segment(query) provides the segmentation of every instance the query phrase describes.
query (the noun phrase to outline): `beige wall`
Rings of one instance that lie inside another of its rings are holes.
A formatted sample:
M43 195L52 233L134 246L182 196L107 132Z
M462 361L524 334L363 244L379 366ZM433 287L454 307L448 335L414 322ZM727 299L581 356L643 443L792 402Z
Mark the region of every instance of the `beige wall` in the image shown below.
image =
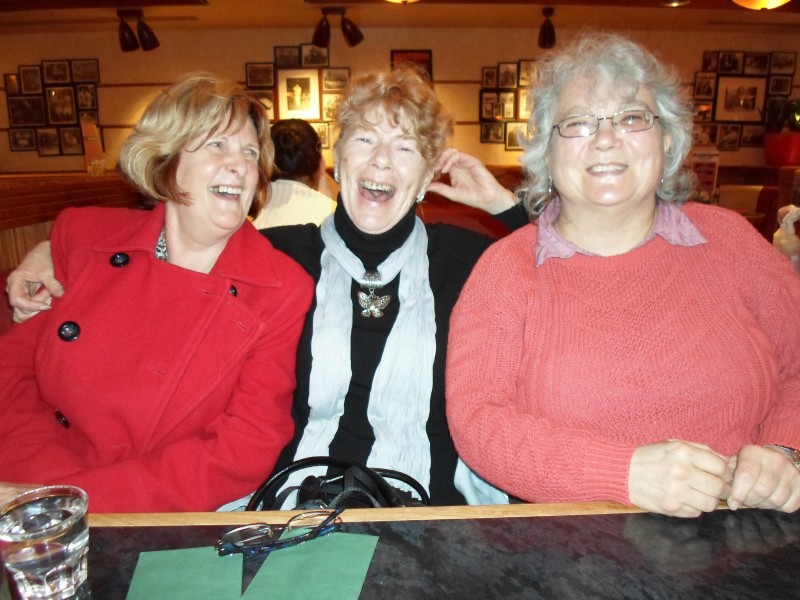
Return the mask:
M115 167L120 144L145 105L162 86L184 72L205 69L243 81L246 62L273 62L273 46L308 43L311 30L243 30L203 31L167 30L155 27L162 47L152 52L121 53L115 30L102 33L13 35L4 34L0 43L0 73L14 73L19 65L36 64L43 60L89 58L99 58L101 79L98 91L99 117L106 145L107 167ZM433 70L437 93L454 114L457 122L454 145L476 155L488 164L515 165L520 153L504 150L503 144L479 144L478 108L481 68L501 62L538 58L543 52L536 47L537 29L487 30L444 29L364 29L365 42L355 48L346 47L341 35L331 35L330 62L331 67L350 67L352 72L389 65L391 49L430 49L433 53ZM692 83L704 50L781 51L800 52L800 37L793 33L701 32L631 32L626 33L677 66L688 86ZM4 97L0 111L0 173L17 172L83 170L83 157L42 157L30 152L10 152L7 133L8 116ZM722 152L719 162L724 165L763 165L760 149L743 149L737 152ZM576 31L558 30L558 39L561 44L574 35ZM800 93L797 74L793 94Z

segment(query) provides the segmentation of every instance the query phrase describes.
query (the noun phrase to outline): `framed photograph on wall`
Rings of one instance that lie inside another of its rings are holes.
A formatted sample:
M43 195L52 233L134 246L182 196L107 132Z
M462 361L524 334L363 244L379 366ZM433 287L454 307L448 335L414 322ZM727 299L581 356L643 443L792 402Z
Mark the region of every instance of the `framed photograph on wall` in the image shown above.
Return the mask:
M350 75L350 70L348 66L343 68L328 68L322 70L322 87L323 91L330 91L339 92L346 86L349 81Z
M534 98L529 87L520 87L517 91L517 98L516 102L517 106L517 120L522 121L526 121L530 118L534 105Z
M502 144L505 140L504 123L500 122L491 122L487 123L481 123L481 132L480 139L481 143L497 143Z
M508 122L504 124L504 134L505 150L522 150L521 137L524 137L527 127L527 123L521 122Z
M83 148L81 128L79 127L63 127L59 129L59 136L63 155L78 155L83 154Z
M765 126L761 125L742 125L740 141L740 147L762 147L765 130Z
M326 149L330 148L330 127L329 123L325 122L320 122L318 123L313 123L311 124L316 131L320 140L321 148Z
M763 121L763 110L766 96L767 82L766 77L724 77L720 76L718 81L714 117L715 121L729 121L757 123Z
M793 76L789 75L774 75L769 77L768 95L789 95L791 92L793 80Z
M419 70L427 74L429 81L433 83L432 64L432 50L391 50L390 53L391 68L394 69L402 65L410 64L414 66Z
M20 87L20 91L24 94L40 94L43 92L41 68L37 65L27 65L19 67Z
M518 76L518 87L529 87L537 78L537 70L536 61L533 59L525 59L519 61Z
M6 96L13 95L17 95L21 93L18 74L4 74L4 84Z
M693 104L693 122L709 122L712 120L713 106L712 102L708 101L695 101Z
M254 90L249 92L251 96L257 99L267 110L270 121L274 121L274 90Z
M60 154L58 129L54 127L50 127L48 128L41 128L36 130L38 151L39 156L55 156Z
M60 60L56 61L42 61L43 73L43 82L46 84L53 84L70 83L71 81L70 63L66 60Z
M72 76L72 81L75 83L95 83L99 82L99 61L96 59L80 59L70 61Z
M715 73L700 72L696 72L695 77L695 82L693 94L694 99L699 100L713 100L716 88L716 79L717 77Z
M48 115L48 123L53 125L72 124L77 122L77 114L75 100L74 89L70 86L63 86L61 87L50 87L46 88L46 92Z
M705 72L715 72L717 71L719 56L719 51L715 50L709 51L704 51L702 55L702 63L701 70Z
M245 67L246 75L246 84L248 88L270 88L274 86L274 63L246 63Z
M725 151L738 151L739 147L741 130L741 124L721 124L720 129L718 143L718 149Z
M725 74L740 74L743 72L744 52L736 51L721 51L719 54L719 59L717 67L717 71L720 75Z
M33 127L46 125L46 116L44 100L43 96L17 96L7 98L9 120L9 124L13 127Z
M312 44L303 44L300 46L301 50L301 66L306 67L325 67L329 66L329 48L320 48Z
M796 58L797 54L793 52L775 52L771 53L769 74L784 74L789 75L794 74L796 66Z
M519 64L514 62L502 62L498 64L498 88L514 88L518 87L519 69Z
M288 68L299 68L301 65L301 55L299 46L275 46L274 51L274 66L279 69Z
M697 146L717 146L719 128L719 124L715 123L703 123L701 124L695 124L693 131L693 143Z
M76 86L77 90L78 104L78 108L82 110L97 109L97 93L95 84L81 84Z
M341 99L341 94L337 93L329 93L322 93L322 119L325 121L332 121L338 104Z
M502 107L502 109L500 117L504 120L512 120L516 118L516 91L500 91L498 100Z
M495 118L494 111L495 107L498 103L498 90L480 90L480 104L479 108L480 120L492 120Z
M482 67L482 72L481 83L482 87L487 88L493 88L497 87L497 82L498 74L497 67L495 66L493 67Z
M310 120L319 120L321 116L320 102L319 71L315 69L289 69L279 71L278 80L278 115L279 119L296 118Z
M769 71L770 57L770 53L751 53L749 52L745 54L744 65L744 74L749 75L767 75Z
M8 130L9 138L10 151L33 151L37 150L35 132L33 128L11 128Z
M84 122L91 123L95 125L99 125L98 112L96 111L79 111L79 122Z

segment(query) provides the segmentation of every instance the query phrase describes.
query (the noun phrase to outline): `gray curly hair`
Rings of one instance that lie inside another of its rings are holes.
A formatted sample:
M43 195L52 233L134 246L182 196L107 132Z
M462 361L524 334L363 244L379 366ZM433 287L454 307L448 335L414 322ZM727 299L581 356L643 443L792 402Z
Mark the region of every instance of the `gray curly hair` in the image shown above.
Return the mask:
M681 167L692 146L692 112L686 95L675 70L663 64L651 53L638 44L619 35L593 32L583 34L562 50L540 61L538 68L538 79L532 85L532 97L536 100L529 123L530 137L521 141L524 151L520 160L525 173L521 191L525 205L532 218L537 218L552 197L550 173L546 160L554 132L555 118L559 97L570 83L583 79L598 85L613 84L615 88L635 93L641 88L649 90L654 96L662 135L671 139L664 156L662 180L656 192L659 199L666 202L686 202L694 186L694 175Z

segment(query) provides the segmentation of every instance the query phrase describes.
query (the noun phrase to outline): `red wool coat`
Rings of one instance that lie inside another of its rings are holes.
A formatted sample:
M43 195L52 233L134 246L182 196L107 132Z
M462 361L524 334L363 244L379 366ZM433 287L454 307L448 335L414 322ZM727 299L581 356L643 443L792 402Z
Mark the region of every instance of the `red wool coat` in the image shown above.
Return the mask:
M51 237L56 276L63 282L68 293L53 302L53 309L14 328L0 339L0 481L42 484L71 483L87 490L93 512L206 511L251 492L269 474L279 453L293 432L290 408L295 381L295 349L314 287L303 269L269 244L248 222L233 235L210 274L196 273L155 259L154 246L164 222L164 206L151 211L98 208L69 209L58 218Z

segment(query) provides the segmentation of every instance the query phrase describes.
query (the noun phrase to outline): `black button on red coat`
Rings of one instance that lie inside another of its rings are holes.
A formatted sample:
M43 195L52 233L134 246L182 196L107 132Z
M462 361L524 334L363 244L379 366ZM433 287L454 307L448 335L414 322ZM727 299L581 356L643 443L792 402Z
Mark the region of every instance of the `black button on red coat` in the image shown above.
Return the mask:
M118 268L126 266L129 263L130 259L129 255L125 253L115 253L109 260L111 265Z
M57 410L54 414L56 421L62 426L67 429L70 427L70 423L68 419L59 411Z
M62 341L69 342L77 340L80 334L80 327L75 321L66 321L59 326L58 331L58 336Z
M231 285L229 291L229 292L232 296L236 297L238 296L238 292L237 288L233 285Z

